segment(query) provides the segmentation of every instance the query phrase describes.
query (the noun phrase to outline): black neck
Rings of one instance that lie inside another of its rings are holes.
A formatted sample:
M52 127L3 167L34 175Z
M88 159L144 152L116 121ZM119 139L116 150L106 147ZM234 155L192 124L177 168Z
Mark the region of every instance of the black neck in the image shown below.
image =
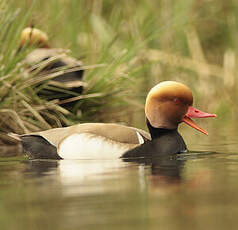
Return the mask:
M150 123L147 118L146 120L147 126L151 135L151 138L154 139L160 137L160 136L165 135L172 132L176 132L177 130L178 129L174 129L170 130L172 129L158 128L154 128Z

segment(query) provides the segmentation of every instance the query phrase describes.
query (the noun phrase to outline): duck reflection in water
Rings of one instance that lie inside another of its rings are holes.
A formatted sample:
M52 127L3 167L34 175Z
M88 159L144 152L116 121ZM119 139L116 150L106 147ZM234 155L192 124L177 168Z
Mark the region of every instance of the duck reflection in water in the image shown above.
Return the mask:
M152 176L151 180L153 180L153 184L155 183L154 182L158 185L164 184L177 183L181 182L182 180L183 179L181 175L183 171L186 160L184 159L179 158L177 155L173 154L166 154L168 155L156 156L158 157L138 158L131 158L123 159L124 161L129 162L135 162L139 164L140 165L149 166L151 170L151 174ZM146 155L145 152L144 155Z
M32 161L27 160L25 161L23 161L25 168L24 172L27 177L39 177L48 176L55 173L55 171L57 168L59 164L59 162L58 161L46 160L30 160Z
M53 176L54 179L56 177L64 184L80 183L86 179L87 181L94 180L100 181L106 178L108 179L111 174L114 178L116 173L121 177L124 171L135 170L135 162L138 169L144 171L138 175L145 179L148 175L145 171L149 172L149 179L153 185L159 186L167 184L177 184L183 181L182 174L186 160L179 158L175 155L167 155L165 156L158 157L152 158L136 158L126 159L115 161L60 161L52 160L54 161L42 160L24 161L25 167L26 165L24 172L27 177L40 177Z

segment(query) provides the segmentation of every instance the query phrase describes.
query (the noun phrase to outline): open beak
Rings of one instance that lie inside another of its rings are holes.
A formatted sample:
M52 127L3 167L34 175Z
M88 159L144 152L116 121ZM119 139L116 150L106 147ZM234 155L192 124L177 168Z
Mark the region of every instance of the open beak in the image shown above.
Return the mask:
M188 110L186 114L183 118L182 121L189 125L190 126L207 135L208 135L208 132L202 128L197 125L191 118L204 118L213 117L217 117L217 115L215 114L211 114L204 112L192 107L193 106L189 106Z

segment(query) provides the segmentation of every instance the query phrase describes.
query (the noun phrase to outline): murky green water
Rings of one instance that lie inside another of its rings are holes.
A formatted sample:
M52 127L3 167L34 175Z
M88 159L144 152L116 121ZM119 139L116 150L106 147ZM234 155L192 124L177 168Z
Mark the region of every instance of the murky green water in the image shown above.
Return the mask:
M153 161L141 162L124 162L120 160L114 161L107 160L101 161L86 160L78 161L29 161L22 158L0 158L0 230L9 229L42 229L46 230L59 229L98 229L160 229L164 230L169 229L237 229L238 217L238 150L236 151L238 143L238 135L227 138L226 133L216 132L216 137L212 136L206 137L199 134L192 136L188 133L185 137L190 149L202 150L202 152L197 151L174 158L159 158Z

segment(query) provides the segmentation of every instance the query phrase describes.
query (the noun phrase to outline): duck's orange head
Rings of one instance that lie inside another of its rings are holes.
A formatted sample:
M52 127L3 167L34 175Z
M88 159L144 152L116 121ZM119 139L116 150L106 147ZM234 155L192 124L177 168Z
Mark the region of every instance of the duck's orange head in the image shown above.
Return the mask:
M48 41L49 40L47 34L44 32L38 29L30 27L27 27L22 31L20 41L20 47L27 46L35 45L40 48L48 48L50 47Z
M191 118L195 118L216 117L216 115L203 112L199 110L192 107L193 101L193 96L191 90L184 84L173 81L165 81L158 84L152 88L148 94L146 99L145 110L146 117L150 123L153 128L177 129L179 123L184 122L189 125L205 134L208 134L207 131L198 126Z

